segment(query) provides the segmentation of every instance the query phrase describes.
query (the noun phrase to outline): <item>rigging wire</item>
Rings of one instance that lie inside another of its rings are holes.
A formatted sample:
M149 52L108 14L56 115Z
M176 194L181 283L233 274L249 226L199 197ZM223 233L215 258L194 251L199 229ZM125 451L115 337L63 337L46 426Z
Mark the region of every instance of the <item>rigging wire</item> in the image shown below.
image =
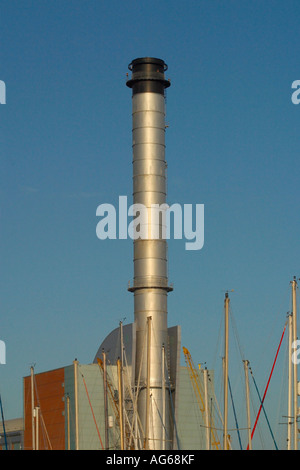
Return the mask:
M230 305L229 311L230 319L230 323L233 334L234 340L234 344L237 351L236 355L239 355L241 360L238 364L238 368L239 380L237 376L235 386L236 387L245 381L243 370L244 368L240 366L244 362L245 356L241 343L238 332L236 321L231 307ZM233 391L231 383L229 386L231 390L230 391L232 397L231 402L232 400L232 406L235 419L240 448L242 449L241 438L239 430L239 426L237 420L237 414L235 410L235 406L233 402ZM246 401L245 390L243 386L242 393L245 401ZM239 405L241 408L241 403ZM229 380L228 383L229 385Z
M287 340L286 344L284 357L283 362L283 369L281 382L279 403L277 412L278 430L281 424L287 424L289 423L281 423L280 418L288 415L287 408L287 402L286 398L288 395L288 372L289 350L289 345ZM281 444L282 448L285 448L287 443L287 437L286 430L284 436L279 432L277 433L281 435Z
M270 432L275 446L276 450L278 450L277 444L275 439L266 413L265 408L263 405L263 403L254 377L253 372L250 366L249 367L249 368L254 384L256 390L259 398L259 400L262 406L262 409L264 413L269 429Z
M256 427L261 411L266 395L270 382L274 369L277 359L278 355L282 342L285 332L287 324L287 321L286 321L281 337L279 345L277 349L276 354L272 367L271 371L267 384L261 403L256 419L251 435L251 438L252 440ZM248 443L247 450L249 450L249 445Z
M46 448L47 444L45 438L45 434L46 436L46 438L50 446L50 450L52 450L52 445L50 439L44 420L38 392L37 382L35 374L34 375L34 387L36 395L36 399L40 412L39 410L40 417L42 424L42 430L44 442L44 445Z
M237 345L242 361L244 361L245 356L242 348L240 338L239 340L238 330L236 324L235 319L232 313L232 309L230 308L229 312L232 326L232 329L234 333L234 337L236 341ZM275 444L275 448L278 449L269 421L264 406L263 409L265 416L270 432L271 435ZM256 391L258 394L259 398L259 402L261 405L261 400L257 386L255 382ZM263 437L259 427L259 433L262 444L263 444ZM253 400L251 398L252 407L254 408L253 404ZM256 381L255 380L253 374L252 377L254 381Z
M177 449L180 450L179 438L178 433L176 420L175 416L175 412L172 394L171 385L170 380L168 372L166 375L167 383L169 391L170 401L171 406L171 410L173 421L175 433L176 441L177 445ZM165 366L167 370L167 360L165 355Z
M243 450L241 441L240 432L238 424L236 412L234 403L233 398L232 391L231 387L230 380L228 377L228 382L230 394L232 403L233 411L235 419L235 420L237 431L240 447L241 450Z
M263 360L267 355L267 351L272 350L271 342L276 336L277 326L281 329L282 321L282 312L286 310L286 306L291 304L291 299L290 286L287 286L285 292L284 300L276 307L276 312L272 318L271 328L267 327L268 334L265 338L263 343L263 347L258 357L257 362L258 366L256 372L257 375L259 368L260 370L264 362ZM290 309L291 311L291 305Z

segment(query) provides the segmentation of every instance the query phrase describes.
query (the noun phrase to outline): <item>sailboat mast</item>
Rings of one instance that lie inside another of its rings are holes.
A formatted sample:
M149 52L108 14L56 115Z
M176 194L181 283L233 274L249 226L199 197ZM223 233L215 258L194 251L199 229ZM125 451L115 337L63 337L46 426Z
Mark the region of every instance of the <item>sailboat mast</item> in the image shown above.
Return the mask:
M107 391L107 367L106 354L104 350L102 351L103 361L103 375L104 395L104 409L105 429L105 449L109 451L109 445L108 424L108 412Z
M224 359L224 420L223 449L226 450L228 449L228 445L227 441L228 435L228 348L229 326L229 304L230 300L228 294L226 291L224 305L225 303L225 336Z
M166 402L165 375L165 348L163 344L162 349L162 450L166 450L166 441L165 443L166 437L166 431L165 433L166 425Z
M76 358L73 362L74 366L74 392L75 412L75 449L79 451L79 426L78 405L78 362Z
M34 411L36 422L36 437L35 435L36 442L35 446L36 450L39 450L39 412L40 408L39 407L35 407Z
M67 395L67 449L69 450L71 449L70 442L70 398L68 394Z
M293 378L292 361L292 350L293 328L293 314L291 313L288 317L288 330L289 334L288 341L288 414L287 412L288 418L287 441L287 450L291 450L292 442L292 382Z
M205 401L205 417L206 437L206 450L210 450L210 435L209 416L208 397L208 370L205 368L203 371L204 381Z
M123 417L124 419L123 410L123 396L122 379L121 362L120 357L117 361L118 380L118 384L119 404L120 426L120 432L121 450L125 450L124 435L124 424Z
M32 450L35 450L35 426L34 407L34 368L32 365L30 369L31 373L31 410L32 428Z
M120 326L120 363L121 377L122 397L122 403L123 423L123 427L122 431L124 437L125 435L125 405L124 407L125 402L125 398L124 379L124 344L123 327L123 323L121 320L119 324ZM124 439L124 446L125 444L125 437ZM124 450L126 450L125 447Z
M293 368L293 378L294 384L293 382L294 400L294 424L293 422L294 428L294 450L297 450L298 446L298 428L297 424L298 404L298 392L297 387L298 389L297 368L297 361L294 361ZM295 276L292 282L292 297L293 319L293 341L296 346L297 339L297 315L296 294L297 282Z
M246 398L247 418L248 438L248 442L249 450L252 450L251 428L250 413L250 404L249 395L250 397L249 390L249 386L248 369L249 361L245 359L244 364L245 378L246 394Z

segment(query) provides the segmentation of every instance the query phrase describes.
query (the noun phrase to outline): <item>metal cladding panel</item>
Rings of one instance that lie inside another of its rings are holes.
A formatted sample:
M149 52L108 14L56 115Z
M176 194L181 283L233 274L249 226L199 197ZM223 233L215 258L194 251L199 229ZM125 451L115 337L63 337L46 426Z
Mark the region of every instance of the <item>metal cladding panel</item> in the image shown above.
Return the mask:
M153 160L152 158L148 160L135 160L133 163L133 177L135 177L141 175L154 175L158 176L166 178L165 177L165 173L166 165L164 159L161 160L157 159Z
M153 362L161 364L162 358L162 345L167 343L167 296L165 291L157 289L148 289L148 294L146 297L144 290L137 290L134 297L134 305L136 310L144 315L135 315L136 331L136 347L137 349L145 350L145 346L147 343L147 338L146 334L147 328L147 317L152 316L152 323L153 337L151 343L151 366ZM141 381L145 383L147 372L147 362L142 359L143 355L137 355L136 366L141 376ZM161 366L158 368L152 368L152 376L155 377L155 381L161 382ZM141 366L141 361L144 364ZM140 371L140 366L143 369Z
M79 450L104 450L104 439L105 431L103 415L104 417L104 404L103 381L99 366L95 364L85 365L78 364L78 399L79 405L78 410L79 432Z
M135 307L138 311L147 312L149 316L154 313L158 316L160 312L167 313L167 294L164 289L154 288L149 287L144 289L138 289L135 293L134 299ZM162 321L163 325L166 319L164 318ZM149 295L145 296L145 290ZM158 321L154 317L154 321ZM156 326L154 322L153 329L155 325Z
M139 259L140 260L144 258L154 258L152 257L159 258L166 260L166 256L165 243L167 243L163 240L137 240L134 245L134 260Z
M153 105L152 97L148 104L152 106L147 109L147 104L143 99L143 109L141 113L140 109L136 109L133 113L132 120L133 118L132 126L134 130L140 128L144 128L146 127L150 129L153 128L158 128L164 131L165 129L165 114L159 109L155 110ZM137 108L141 105L137 102L136 104Z
M185 367L181 366L178 372L179 378L176 390L176 396L177 408L176 412L178 439L178 446L180 450L206 450L206 444L205 435L206 431L203 413L201 412L199 403L196 397L193 385L191 381L189 370ZM210 385L208 393L210 403L215 403L214 386L214 376L213 371L209 371L210 379ZM200 374L199 369L194 372L200 375L200 379L204 390L203 379L203 374ZM214 410L212 406L212 415L214 418Z
M78 450L103 450L105 446L104 402L104 395L103 374L97 363L84 365L78 363L77 368L78 414ZM67 368L65 373L66 381L65 385L66 391L70 399L70 450L76 450L75 417L75 385L74 365ZM120 438L119 429L116 416L110 400L108 400L108 414L113 426L109 428L108 433L109 442L108 443L110 449L120 449ZM108 370L108 374L111 380L113 394L117 389L116 366L109 364ZM67 441L67 415L66 417L66 443ZM95 359L100 356L97 351ZM118 346L116 343L114 349Z
M140 112L141 110L146 111L155 111L161 114L165 115L165 98L161 94L153 93L149 93L145 92L147 93L138 94L132 98L132 113Z
M150 191L141 191L137 193L134 193L134 196L135 204L142 204L146 207L150 209L154 203L160 205L165 204L166 196L165 192L156 191L158 192Z
M166 195L166 180L165 175L145 174L138 174L133 177L133 190L136 197L137 197L137 193L148 192L158 192Z
M163 143L158 144L154 143L150 143L148 142L146 147L144 144L133 144L133 165L139 160L149 160L154 164L156 160L159 160L165 162L165 144Z
M74 376L74 365L70 365L65 368L65 434L66 450L68 447L68 440L70 440L70 449L74 451L76 447L75 428L75 399ZM68 420L67 401L67 397L69 398L70 414L70 430L68 430ZM67 434L70 433L70 435Z
M154 282L154 277L162 278L166 278L167 276L166 258L160 258L154 257L152 258L148 258L138 259L134 261L135 269L135 278L144 278L146 279L151 276ZM142 275L147 272L146 276Z
M158 144L163 145L165 134L165 130L163 129L158 128L154 127L147 127L145 128L138 128L134 129L133 136L133 145L144 144Z

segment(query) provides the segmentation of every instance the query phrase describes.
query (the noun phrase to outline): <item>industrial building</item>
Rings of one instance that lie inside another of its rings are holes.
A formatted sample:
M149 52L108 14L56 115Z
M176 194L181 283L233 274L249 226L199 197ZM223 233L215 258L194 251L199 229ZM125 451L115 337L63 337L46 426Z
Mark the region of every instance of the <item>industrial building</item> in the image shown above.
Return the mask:
M23 379L24 393L24 450L129 450L145 448L145 436L139 436L135 431L133 422L138 419L135 410L135 398L133 394L131 353L123 347L123 367L119 368L122 331L127 340L132 336L133 324L119 326L104 340L96 354L92 364L80 364L77 360L65 367L41 373L29 375ZM172 435L166 435L166 442L153 445L156 449L169 448L183 450L194 450L207 448L204 402L205 395L209 403L215 402L212 372L205 369L178 365L178 373L176 387L169 383L168 388L170 399L169 403L172 426ZM214 430L209 432L209 448L218 449L220 442L214 434ZM173 338L181 331L178 327L170 328L169 335ZM204 378L208 371L208 391L206 395ZM214 411L210 416L210 428ZM109 350L106 356L104 350ZM104 357L106 363L104 368ZM193 373L196 377L192 378Z
M163 206L166 202L165 115L165 93L170 84L165 75L168 66L161 59L145 57L133 60L128 68L132 73L126 84L132 90L133 203L145 207L149 217L139 231L147 236L134 237L134 279L128 290L134 294L134 322L127 325L121 324L103 340L90 364L81 364L76 360L65 367L37 374L31 368L31 374L23 379L24 411L24 449L82 450L95 449L124 449L182 450L219 448L220 440L216 434L214 422L217 416L213 372L196 368L187 350L185 350L186 366L179 364L182 347L180 326L168 326L167 296L174 288L168 283L167 266L167 242L164 236L164 221L160 218L156 222L155 235L150 215L152 206Z
M4 422L0 423L0 450L23 450L23 437L24 433L23 418L17 418L15 419L11 419Z

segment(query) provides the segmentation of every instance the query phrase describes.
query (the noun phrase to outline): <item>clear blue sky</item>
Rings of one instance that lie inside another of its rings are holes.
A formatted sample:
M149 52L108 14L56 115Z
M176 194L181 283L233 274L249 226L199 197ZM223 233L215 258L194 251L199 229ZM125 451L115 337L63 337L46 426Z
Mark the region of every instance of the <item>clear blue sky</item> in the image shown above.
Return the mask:
M175 287L169 298L169 325L181 324L182 344L190 350L195 363L206 362L208 367L219 371L222 353L219 333L222 328L224 292L232 289L231 306L244 354L251 364L261 391L265 386L290 305L290 280L300 274L299 235L299 199L300 107L291 103L291 83L300 78L299 39L300 6L298 1L178 1L111 1L5 0L0 5L0 79L5 81L7 90L6 105L0 105L0 296L1 321L0 336L7 346L7 365L0 365L0 390L7 419L22 416L22 377L28 375L34 362L36 373L68 365L77 357L82 364L91 362L102 340L126 316L125 323L133 321L133 295L127 292L127 282L133 278L132 241L100 241L96 236L96 207L103 202L117 204L119 195L132 195L131 110L131 92L125 85L128 64L136 57L152 56L164 59L169 67L167 74L172 83L167 95L167 120L168 202L205 204L205 245L201 251L185 251L183 241L171 241L169 245L169 276ZM266 402L283 447L285 426L276 426L287 409L275 413L283 383L284 347ZM232 369L240 359L231 345ZM245 426L245 409L241 403L241 426ZM232 384L241 378L232 376Z

